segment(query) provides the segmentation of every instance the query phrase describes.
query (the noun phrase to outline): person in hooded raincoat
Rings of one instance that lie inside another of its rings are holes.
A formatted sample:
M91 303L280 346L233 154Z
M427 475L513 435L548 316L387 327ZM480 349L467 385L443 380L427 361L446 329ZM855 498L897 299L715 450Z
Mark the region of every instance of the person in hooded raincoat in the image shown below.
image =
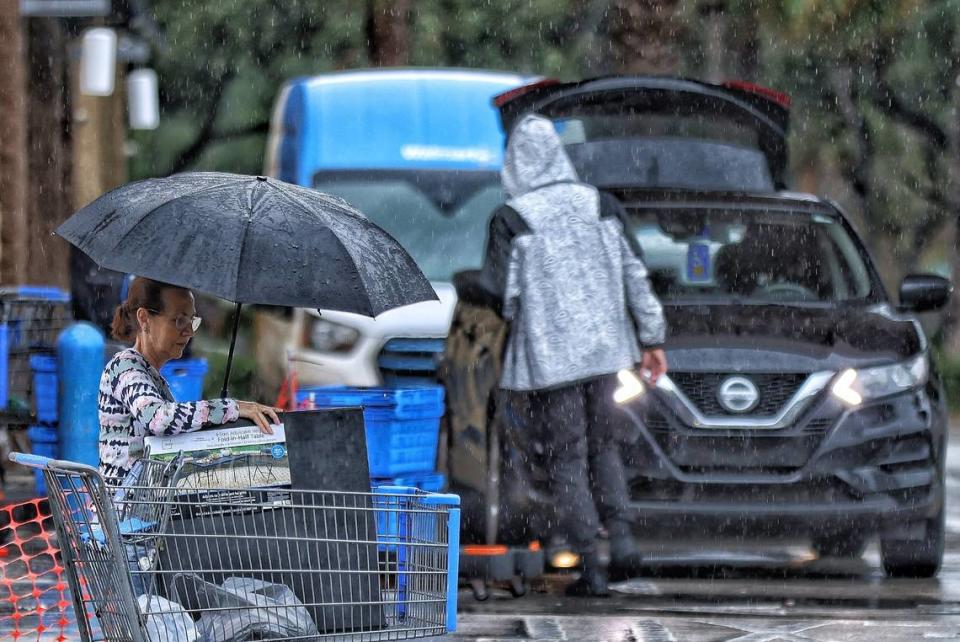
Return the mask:
M653 293L636 241L624 234L625 213L616 198L580 182L551 120L530 114L516 124L508 141L501 181L509 200L492 215L481 278L486 288L502 299L502 315L510 322L500 387L529 395L531 430L538 430L544 439L551 486L561 527L582 559L581 577L567 588L571 595L607 595L607 574L597 554L596 540L602 519L610 535L611 564L633 568L640 562L630 525L629 494L618 439L620 421L612 404L618 370L640 366L653 383L667 368L664 352L665 324L661 305Z

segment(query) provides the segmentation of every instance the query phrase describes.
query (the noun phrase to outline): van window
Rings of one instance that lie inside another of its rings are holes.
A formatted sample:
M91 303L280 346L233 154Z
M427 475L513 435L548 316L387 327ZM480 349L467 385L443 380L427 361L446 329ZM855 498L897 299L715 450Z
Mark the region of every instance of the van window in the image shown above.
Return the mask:
M454 272L481 267L489 217L493 210L503 202L498 172L454 170L373 170L351 171L324 171L315 177L314 189L343 198L394 237L411 255L431 281L450 281Z

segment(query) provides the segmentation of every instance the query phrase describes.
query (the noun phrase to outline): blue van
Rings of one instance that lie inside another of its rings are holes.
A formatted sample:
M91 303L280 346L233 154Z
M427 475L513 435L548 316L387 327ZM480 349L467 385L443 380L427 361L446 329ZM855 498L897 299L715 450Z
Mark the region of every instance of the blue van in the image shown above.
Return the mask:
M275 369L295 368L301 385L332 384L371 386L433 377L437 355L448 332L457 296L449 283L454 272L479 267L490 213L502 200L499 178L505 139L492 98L530 82L530 77L508 73L453 69L396 69L340 72L295 79L283 86L276 103L268 142L266 174L344 198L398 240L408 250L434 285L442 301L419 304L386 313L375 319L324 310L322 319L312 310L296 310L285 344L266 349L273 354L285 354L286 363L277 363Z

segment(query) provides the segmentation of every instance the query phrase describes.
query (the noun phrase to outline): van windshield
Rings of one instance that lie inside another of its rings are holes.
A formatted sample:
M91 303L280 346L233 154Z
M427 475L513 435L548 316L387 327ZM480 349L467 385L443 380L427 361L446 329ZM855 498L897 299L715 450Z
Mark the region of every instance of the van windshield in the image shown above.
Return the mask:
M446 170L344 170L319 172L314 179L314 189L343 198L398 240L416 261L426 276L433 281L449 282L455 272L481 267L488 222L493 210L503 202L499 173L494 171Z
M777 212L696 211L640 211L631 213L632 231L641 246L654 290L662 300L677 303L692 302L715 303L829 303L867 299L875 290L873 277L859 244L839 221L825 215Z

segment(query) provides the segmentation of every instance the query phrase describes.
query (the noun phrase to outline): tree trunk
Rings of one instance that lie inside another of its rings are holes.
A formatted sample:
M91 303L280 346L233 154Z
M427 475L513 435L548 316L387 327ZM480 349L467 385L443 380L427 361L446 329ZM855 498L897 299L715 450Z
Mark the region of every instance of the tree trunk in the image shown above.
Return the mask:
M378 67L408 66L410 58L409 40L410 0L367 0L366 30L368 54L371 65Z
M27 136L30 179L27 208L28 218L29 256L27 279L33 284L53 285L66 288L68 284L68 244L60 238L52 236L53 231L70 213L69 178L70 172L66 101L66 38L59 20L48 18L33 18L28 23L28 42L30 77L28 100Z
M615 66L620 73L637 74L677 74L680 70L680 41L682 34L682 26L677 13L681 5L680 0L614 0L611 12L611 21L608 29Z
M760 61L762 54L762 40L759 35L760 26L758 15L750 10L730 17L727 32L728 50L726 71L735 78L756 82L760 77Z
M724 2L711 2L702 6L704 42L704 80L716 83L723 81L727 76L727 21L726 8Z
M7 284L19 284L25 281L27 264L26 245L27 237L26 222L27 184L29 179L27 162L26 55L21 21L17 2L9 1L0 12L0 282Z

